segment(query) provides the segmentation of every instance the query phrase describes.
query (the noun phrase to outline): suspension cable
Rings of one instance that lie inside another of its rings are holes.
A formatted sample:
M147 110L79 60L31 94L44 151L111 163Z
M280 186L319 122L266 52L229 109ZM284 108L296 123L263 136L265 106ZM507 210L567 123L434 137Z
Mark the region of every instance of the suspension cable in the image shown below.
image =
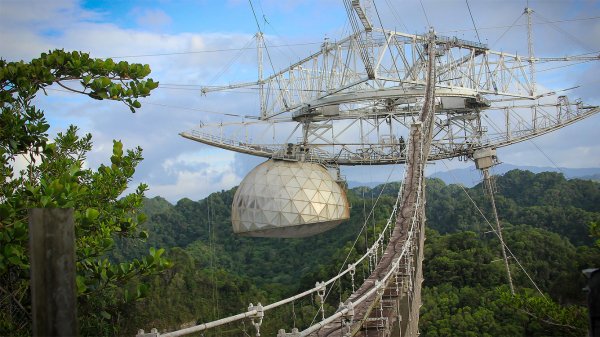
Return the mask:
M477 204L467 191L462 184L457 184L463 191L471 202L475 207L485 221L492 230L495 235L498 236L498 234L496 230L493 226L489 221ZM511 256L514 259L533 285L543 298L546 298L543 293L517 258L506 244L504 242L504 246ZM451 174L455 180L457 180L455 175L449 168L446 163L445 160L441 160L441 161Z
M367 238L367 226L374 212L374 210L380 199L385 189L390 182L391 177L398 163L392 167L392 168L376 199L372 204L371 209L368 215L364 220L363 225L347 255L338 272L338 276L342 275L342 271L361 236L362 232L365 231L365 238ZM374 249L376 249L376 245L383 241L383 234L388 230L390 230L393 223L394 216L397 212L397 210L401 196L402 186L404 186L404 179L400 186L395 203L395 204L386 224L379 236L377 240L375 240L373 244L366 252L361 259L360 259L350 266L356 266L364 259L371 256ZM324 298L326 300L330 293L332 288L329 288ZM343 273L350 272L351 267L348 267ZM317 315L314 315L311 325L315 322ZM371 264L371 260L369 258L369 264Z

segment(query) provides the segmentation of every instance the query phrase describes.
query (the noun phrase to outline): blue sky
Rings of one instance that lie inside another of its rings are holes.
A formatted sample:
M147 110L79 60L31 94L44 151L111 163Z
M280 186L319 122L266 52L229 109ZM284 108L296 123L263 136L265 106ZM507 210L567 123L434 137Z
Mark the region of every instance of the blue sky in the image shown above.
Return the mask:
M81 6L86 9L103 13L121 27L129 29L160 29L161 33L173 34L185 32L192 33L207 33L230 32L244 33L256 31L256 24L249 2L240 0L236 1L122 1L84 1ZM265 25L268 30L275 26L279 33L288 36L314 34L321 34L329 29L343 25L345 20L342 2L326 0L300 1L274 1L264 0L253 2L254 11L260 23ZM292 26L287 24L290 20L300 24ZM316 20L320 21L318 25L314 24Z
M244 52L227 72L220 72L238 52L230 50L244 47L258 30L248 0L208 1L159 0L155 1L0 0L0 56L8 60L29 60L48 50L58 48L88 52L95 57L121 57L130 62L149 63L153 71L151 77L163 84L191 85L187 89L164 86L142 101L143 107L134 115L123 106L109 102L98 102L57 90L50 90L48 96L39 95L38 104L46 111L54 134L75 123L85 132L92 132L95 146L86 163L92 168L109 159L112 139L121 139L127 147L142 146L145 158L135 177L136 182L147 182L150 187L149 196L160 195L174 202L185 196L196 201L212 192L237 186L248 170L262 160L213 148L181 138L177 133L187 130L200 121L216 121L219 117L201 111L215 111L256 115L256 100L250 97L231 98L223 95L201 96L196 85L211 83L225 83L251 79L256 76L255 51ZM324 38L339 39L349 30L342 1L253 0L254 10L270 45L294 45L294 47L273 48L273 58L278 66L294 61L316 49ZM536 11L535 40L536 56L558 56L600 51L600 1L530 0L530 5ZM600 116L595 116L582 122L534 140L499 150L500 160L513 164L576 167L600 167L600 143L596 137ZM377 9L385 27L416 33L424 32L431 23L441 34L476 40L464 0L423 0L423 9L419 0L375 0ZM511 23L525 24L522 15L526 0L471 0L470 5L483 42L487 42L493 49L527 54L525 27L516 27L503 34ZM593 104L600 104L599 81L600 67L597 63L570 68L562 73L540 73L538 80L546 86L560 89L582 85L571 94ZM385 180L392 168L343 168L348 180L368 182ZM448 168L474 166L453 161L430 166L429 172L443 171ZM561 21L550 25L541 21Z

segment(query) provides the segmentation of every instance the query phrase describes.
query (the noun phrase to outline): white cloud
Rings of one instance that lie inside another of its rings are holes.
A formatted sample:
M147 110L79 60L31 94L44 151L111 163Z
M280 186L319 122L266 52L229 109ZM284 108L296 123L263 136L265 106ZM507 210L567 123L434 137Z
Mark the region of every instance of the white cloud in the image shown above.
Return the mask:
M91 168L109 160L113 139L121 139L126 147L142 146L145 159L139 166L135 178L136 182L144 181L150 184L150 195L162 195L174 201L183 197L199 198L215 190L234 186L250 169L263 160L221 150L214 150L177 135L199 123L227 121L225 117L197 110L217 111L245 115L257 115L256 98L246 94L217 94L201 96L197 85L209 82L233 59L239 54L236 64L216 80L216 84L248 80L256 75L255 50L205 53L197 51L241 48L251 41L254 32L238 31L236 22L232 22L230 31L216 31L198 21L199 29L207 32L162 33L156 28L176 26L178 18L169 16L162 8L139 8L130 13L139 25L136 29L119 27L108 12L84 10L77 0L37 1L0 1L0 55L7 60L31 59L43 51L56 48L89 52L95 57L139 56L123 58L130 62L149 63L153 71L151 77L166 85L142 101L143 107L134 115L125 106L112 102L98 101L59 91L49 91L49 96L38 95L38 105L47 111L53 133L64 130L71 122L94 135L94 148L87 159ZM317 35L307 35L335 22L331 11L343 11L343 6L333 1L269 1L262 1L261 11L279 31L284 28L303 41L319 42L326 33L334 40L329 25ZM600 152L594 126L600 122L597 116L534 141L558 164L571 167L599 166ZM600 20L590 20L552 25L535 25L536 55L559 56L572 52L584 52L584 46L568 36L584 37L588 48L600 50ZM492 44L507 28L488 29L483 28L509 25L521 15L525 3L518 1L486 1L470 2L482 38ZM424 3L429 18L438 31L463 30L457 34L462 38L476 39L463 1L428 1ZM540 81L551 81L550 88L561 88L584 84L572 94L598 104L597 74L600 69L595 63L587 68L571 68L567 78L552 72L539 76ZM423 32L428 28L419 1L411 0L400 4L391 2L402 16L396 18L385 2L377 1L379 11L386 26L403 30L400 20L414 32ZM599 11L593 3L553 1L529 1L540 16L550 20L590 17ZM527 142L499 150L500 160L511 163L548 166L548 160ZM513 27L493 48L526 54L526 35L523 27ZM319 48L311 45L290 49L274 49L271 55L275 69L307 55L307 49ZM373 174L375 182L387 176L388 169L343 168L349 180L369 181L368 174ZM292 43L266 24L270 44ZM247 2L232 0L222 6L247 6ZM287 18L302 17L301 23ZM270 65L265 65L265 72L270 72Z
M162 28L171 24L173 19L163 11L159 9L134 8L133 13L132 13L136 18L136 22L139 26L147 28L151 30L157 31Z
M176 201L184 196L194 200L198 200L207 196L214 191L229 189L237 185L241 181L241 177L236 174L234 166L234 154L229 152L217 151L204 146L202 152L181 153L174 157L166 159L162 164L165 174L172 176L173 181L169 183L159 183L151 185L148 195L152 197L156 195L164 197L172 202Z

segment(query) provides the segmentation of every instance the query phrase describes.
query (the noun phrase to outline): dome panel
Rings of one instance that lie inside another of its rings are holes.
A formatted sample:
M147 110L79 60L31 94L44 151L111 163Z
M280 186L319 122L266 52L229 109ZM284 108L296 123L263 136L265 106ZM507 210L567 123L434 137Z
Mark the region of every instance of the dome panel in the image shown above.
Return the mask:
M244 178L237 190L232 203L232 223L234 232L238 235L264 237L303 237L321 233L338 225L349 217L349 205L344 191L323 166L313 163L268 160L255 168Z

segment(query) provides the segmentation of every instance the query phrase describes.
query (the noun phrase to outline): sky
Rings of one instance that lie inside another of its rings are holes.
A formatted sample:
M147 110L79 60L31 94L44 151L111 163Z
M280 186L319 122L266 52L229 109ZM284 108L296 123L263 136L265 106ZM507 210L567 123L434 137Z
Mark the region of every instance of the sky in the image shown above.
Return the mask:
M124 105L105 101L96 101L51 87L47 95L37 95L36 104L45 111L51 126L51 135L64 130L70 123L93 135L94 147L85 164L92 168L109 161L113 139L121 139L127 148L142 146L145 160L138 166L132 187L143 181L150 186L147 196L162 196L174 203L183 198L198 200L213 192L233 188L262 159L214 148L182 138L178 134L202 122L218 122L221 116L212 112L257 115L256 99L247 95L229 96L221 93L203 96L199 89L200 85L229 83L256 79L256 59L252 41L259 24L271 49L275 68L285 66L317 50L324 39L339 39L349 31L343 1L323 0L158 0L154 1L0 0L0 56L8 61L29 60L48 50L61 49L88 52L90 56L150 64L152 71L151 77L162 85L149 96L141 100L142 108L133 115ZM528 4L534 11L534 42L536 56L560 56L588 53L600 54L600 1L532 0ZM600 116L597 115L558 131L526 142L497 150L501 161L517 165L600 168L600 143L597 136ZM378 14L384 27L412 33L424 33L431 25L442 35L477 40L466 1L452 0L376 0L372 12ZM481 39L493 49L527 55L527 43L523 10L528 5L526 0L472 0L468 2ZM560 73L553 71L539 73L538 80L545 88L561 89L580 86L568 94L591 104L600 104L600 61L571 67ZM368 183L400 178L401 168L388 166L341 168L348 180ZM453 160L429 165L429 173L464 167L474 168L473 164Z

